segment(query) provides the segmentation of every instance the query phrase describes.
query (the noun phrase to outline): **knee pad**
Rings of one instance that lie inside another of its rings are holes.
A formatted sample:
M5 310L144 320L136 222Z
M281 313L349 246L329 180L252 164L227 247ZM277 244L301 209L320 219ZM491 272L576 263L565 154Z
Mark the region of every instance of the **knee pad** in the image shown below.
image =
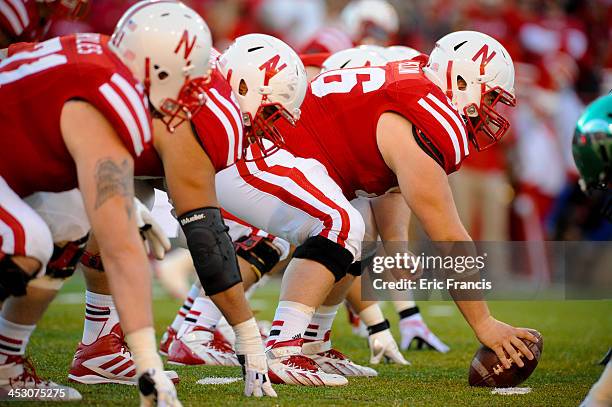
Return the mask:
M205 293L210 296L226 290L241 282L242 280L233 245L226 226L223 221L219 208L213 207L205 207L188 212L178 218L187 240L187 244L193 260L195 268Z
M28 283L33 277L21 269L18 265L13 262L11 257L0 252L0 301L3 301L10 296L22 296L26 294L26 288Z
M337 243L321 236L314 236L309 238L301 245L297 247L294 253L294 258L301 258L315 261L325 266L334 276L336 282L342 279L345 275L354 258L351 252Z
M270 239L259 236L244 236L236 241L234 244L236 250L236 254L251 264L251 268L256 275L258 281L276 265L280 260L280 255L277 250L273 247Z

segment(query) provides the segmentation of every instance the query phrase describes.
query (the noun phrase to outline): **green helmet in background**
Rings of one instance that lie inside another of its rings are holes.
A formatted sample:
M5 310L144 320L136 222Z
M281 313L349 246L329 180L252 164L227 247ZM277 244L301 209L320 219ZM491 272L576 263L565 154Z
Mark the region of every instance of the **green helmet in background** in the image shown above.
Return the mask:
M589 105L578 121L572 144L573 156L581 177L580 185L584 192L589 192L594 189L607 189L612 183L612 93L599 98Z

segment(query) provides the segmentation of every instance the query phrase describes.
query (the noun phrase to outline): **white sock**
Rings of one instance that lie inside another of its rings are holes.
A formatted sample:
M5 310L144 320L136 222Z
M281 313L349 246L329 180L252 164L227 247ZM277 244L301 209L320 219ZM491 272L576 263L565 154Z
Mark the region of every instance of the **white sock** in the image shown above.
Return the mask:
M213 330L223 316L221 312L209 297L200 297L196 298L191 308L179 330L177 336L180 337L187 333L192 331L197 326Z
M24 355L30 336L37 325L23 325L12 322L0 317L0 363L4 363L6 360L6 355Z
M313 316L315 308L300 303L289 301L280 301L277 308L271 330L265 348L269 348L276 343L293 339L301 338Z
M88 345L96 341L97 339L110 333L114 326L119 323L119 316L115 307L113 299L111 295L98 294L86 290L86 303L84 329L83 333L82 342L84 345Z
M335 305L329 306L322 305L317 308L304 334L304 338L307 340L324 341L329 341L333 322L338 310L340 303Z
M186 316L189 312L192 306L194 301L200 294L202 290L198 283L194 283L191 288L186 299L176 315L174 320L171 325L171 328L176 332L178 332Z
M366 308L359 313L359 316L366 326L369 327L376 325L385 321L385 319L379 306L377 302Z

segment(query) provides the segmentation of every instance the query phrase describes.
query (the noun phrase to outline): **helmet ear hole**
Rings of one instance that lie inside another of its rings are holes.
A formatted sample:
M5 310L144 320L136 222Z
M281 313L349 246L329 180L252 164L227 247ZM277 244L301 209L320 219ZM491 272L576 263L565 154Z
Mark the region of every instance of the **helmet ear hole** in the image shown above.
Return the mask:
M457 82L457 88L462 91L466 90L467 86L467 83L464 78L460 75L458 75L456 80Z
M239 88L238 92L241 96L245 96L248 92L248 86L246 83L244 79L241 79L239 84Z

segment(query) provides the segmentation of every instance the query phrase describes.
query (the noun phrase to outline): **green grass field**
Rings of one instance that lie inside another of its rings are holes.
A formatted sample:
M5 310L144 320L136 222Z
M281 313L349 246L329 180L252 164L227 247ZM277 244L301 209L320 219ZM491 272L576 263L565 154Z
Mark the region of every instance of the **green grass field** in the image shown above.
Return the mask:
M612 301L567 302L499 302L490 304L495 316L509 323L536 328L541 332L545 340L543 356L537 369L524 385L533 388L529 394L508 396L494 395L488 389L472 389L467 384L467 370L478 343L452 303L440 302L420 303L423 314L431 329L452 347L451 351L445 355L430 351L409 351L405 353L413 366L378 365L378 378L366 379L351 379L349 385L342 388L320 388L289 386L276 386L278 399L253 400L242 397L242 382L225 385L197 385L196 381L206 376L240 376L239 368L191 367L175 367L181 380L177 390L185 406L220 405L279 405L283 406L342 405L477 406L577 406L603 370L596 363L612 343ZM60 301L54 303L33 335L29 350L40 375L61 383L67 383L67 371L82 330L84 305L71 300L82 298L82 278L76 276L62 291ZM132 406L138 403L136 388L117 385L100 385L96 386L74 385L83 395L81 406ZM334 324L333 335L335 346L359 363L366 363L369 355L365 340L352 335L343 309ZM258 318L271 320L278 295L278 284L273 281L258 291L254 297ZM155 302L156 329L159 336L174 316L180 303L160 295ZM391 304L385 304L385 314L390 319L397 339L396 320ZM24 402L18 405L36 405Z

